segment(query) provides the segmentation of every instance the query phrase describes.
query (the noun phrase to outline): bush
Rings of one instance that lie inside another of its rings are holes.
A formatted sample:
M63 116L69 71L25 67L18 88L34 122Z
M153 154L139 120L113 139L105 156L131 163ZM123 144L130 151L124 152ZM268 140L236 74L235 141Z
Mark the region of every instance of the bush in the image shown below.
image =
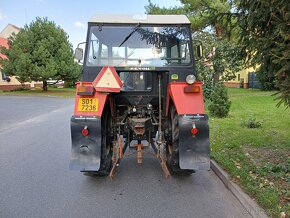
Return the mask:
M67 81L64 83L64 87L67 88L75 88L76 86L76 81Z
M227 117L229 112L231 103L228 96L227 90L224 85L223 83L216 84L210 96L210 102L208 108L211 116L216 117L222 118Z
M250 118L247 120L242 122L241 125L246 127L249 128L259 128L261 127L261 123L259 122L254 118Z
M205 80L207 81L204 81L203 86L203 94L204 98L206 101L211 99L210 98L210 97L213 91L214 87L213 82L209 80Z
M11 92L15 92L22 91L26 91L30 90L30 89L24 86L20 87L18 87L12 90L9 91Z
M261 85L261 89L267 91L276 89L275 88L275 79L274 70L270 69L268 69L265 67L261 67L257 72L257 77Z

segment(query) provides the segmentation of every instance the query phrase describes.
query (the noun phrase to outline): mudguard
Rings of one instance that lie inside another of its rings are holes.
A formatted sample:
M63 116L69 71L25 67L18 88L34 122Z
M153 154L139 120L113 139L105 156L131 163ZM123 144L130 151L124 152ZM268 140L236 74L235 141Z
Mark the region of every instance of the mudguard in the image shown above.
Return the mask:
M74 170L83 171L98 171L100 167L101 155L101 118L97 117L89 117L73 116L71 119L71 135L72 145L70 163L70 169ZM86 126L90 134L86 136L82 136L82 131Z
M179 115L179 164L181 169L207 170L209 170L210 166L210 154L209 139L209 135L208 116L204 114L193 114L189 115ZM194 124L198 130L198 134L194 135L190 132Z

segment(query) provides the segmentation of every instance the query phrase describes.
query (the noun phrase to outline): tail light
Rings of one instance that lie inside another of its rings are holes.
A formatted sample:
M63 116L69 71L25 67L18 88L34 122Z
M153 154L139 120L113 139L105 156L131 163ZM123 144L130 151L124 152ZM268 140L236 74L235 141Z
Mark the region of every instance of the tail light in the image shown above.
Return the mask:
M94 88L92 84L93 83L85 82L81 82L77 84L77 95L81 95L79 96L86 95L94 95Z
M189 85L185 87L184 88L184 92L187 93L199 93L200 91L200 87L198 86L193 85Z

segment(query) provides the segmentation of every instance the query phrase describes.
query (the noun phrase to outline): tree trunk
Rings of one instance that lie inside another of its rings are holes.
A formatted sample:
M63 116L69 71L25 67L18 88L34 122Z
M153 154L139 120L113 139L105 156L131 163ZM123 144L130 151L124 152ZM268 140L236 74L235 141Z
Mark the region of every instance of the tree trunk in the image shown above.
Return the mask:
M214 71L213 80L214 84L217 84L219 82L219 78L220 74L219 73L219 69L216 69L214 66Z
M221 67L219 61L213 61L213 67L214 71L213 80L214 84L217 84L218 83L220 78L218 77L220 77ZM219 55L219 50L217 47L215 50L215 59L219 59L220 58Z
M43 81L43 91L47 91L48 89L47 81Z
M222 36L223 31L222 27L216 24L215 27L216 34L217 38L221 38Z

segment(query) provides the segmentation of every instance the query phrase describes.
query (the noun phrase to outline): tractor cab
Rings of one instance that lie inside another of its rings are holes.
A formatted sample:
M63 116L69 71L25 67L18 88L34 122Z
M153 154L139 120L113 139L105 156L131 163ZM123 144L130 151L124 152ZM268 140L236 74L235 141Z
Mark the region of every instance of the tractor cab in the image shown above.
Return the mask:
M127 149L136 149L137 163L142 163L142 150L151 146L155 151L165 175L176 174L190 174L196 170L209 169L209 140L207 116L204 111L204 104L201 83L196 81L196 76L189 19L183 15L96 15L91 18L88 24L87 38L84 51L80 48L76 49L76 59L83 62L83 71L81 81L77 83L77 89L74 114L71 120L72 150L70 168L92 174L113 176L115 171Z

